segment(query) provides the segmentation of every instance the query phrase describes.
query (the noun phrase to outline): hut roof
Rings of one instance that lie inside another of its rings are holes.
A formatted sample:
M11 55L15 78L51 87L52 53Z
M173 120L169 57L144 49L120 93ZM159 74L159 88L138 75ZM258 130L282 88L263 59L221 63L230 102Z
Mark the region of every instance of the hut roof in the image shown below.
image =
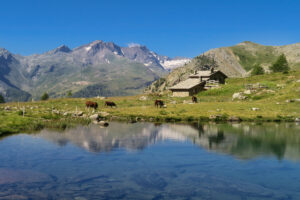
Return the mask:
M200 84L205 84L205 80L206 82L209 78L211 76L217 73L221 73L225 76L227 77L224 73L219 70L215 71L212 74L210 70L206 70L208 71L197 71L196 74L191 74L187 80L179 82L179 83L169 88L171 90L181 89L185 89L187 90L192 88ZM201 78L199 77L205 77L203 78L199 79ZM202 82L199 81L202 80Z
M172 87L168 89L190 89L196 86L201 83L199 79L196 79L190 78L184 81L180 82Z
M206 71L197 71L197 74L195 75L202 76L210 76L212 74L210 70Z

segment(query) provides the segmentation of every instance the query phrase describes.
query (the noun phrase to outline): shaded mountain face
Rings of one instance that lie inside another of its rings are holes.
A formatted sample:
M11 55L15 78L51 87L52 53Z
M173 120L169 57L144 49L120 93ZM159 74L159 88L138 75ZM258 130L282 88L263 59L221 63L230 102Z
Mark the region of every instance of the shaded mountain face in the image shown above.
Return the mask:
M260 64L267 72L270 66L274 63L280 54L285 54L292 70L300 70L300 43L282 46L266 46L246 41L230 47L223 47L210 50L201 55L194 58L188 63L181 67L176 68L169 74L165 77L159 80L154 82L147 90L153 92L158 92L163 91L172 86L176 84L180 81L186 80L191 73L196 70L206 70L206 66L211 66L211 63L205 64L205 60L213 60L217 67L214 67L218 70L220 70L223 72L229 77L243 77L249 75L252 69L255 64Z
M38 54L26 56L15 55L4 49L0 49L0 93L4 96L6 101L23 101L28 100L32 97L34 99L38 99L44 92L48 92L51 97L59 97L64 96L71 90L74 97L112 96L127 95L132 95L143 91L144 88L160 77L165 75L169 72L161 65L160 60L173 60L165 56L160 56L149 50L145 46L133 47L121 47L111 42L105 42L98 40L88 44L72 49L64 45L43 54Z
M0 94L2 94L6 101L13 101L11 100L20 101L25 101L29 99L31 95L27 92L26 92L21 88L26 88L27 84L26 77L25 79L21 71L21 65L17 58L12 54L5 49L0 48Z

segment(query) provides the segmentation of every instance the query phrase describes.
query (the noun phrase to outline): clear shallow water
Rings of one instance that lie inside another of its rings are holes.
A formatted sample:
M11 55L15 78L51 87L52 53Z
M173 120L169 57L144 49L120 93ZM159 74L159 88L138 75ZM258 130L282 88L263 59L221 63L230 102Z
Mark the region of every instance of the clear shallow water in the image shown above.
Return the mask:
M294 124L218 124L188 125L168 124L158 125L147 123L126 124L113 122L106 128L101 128L97 126L79 127L61 132L44 130L36 134L22 134L1 138L0 143L0 199L150 199L209 199L232 200L239 199L243 200L266 199L300 199L300 125Z

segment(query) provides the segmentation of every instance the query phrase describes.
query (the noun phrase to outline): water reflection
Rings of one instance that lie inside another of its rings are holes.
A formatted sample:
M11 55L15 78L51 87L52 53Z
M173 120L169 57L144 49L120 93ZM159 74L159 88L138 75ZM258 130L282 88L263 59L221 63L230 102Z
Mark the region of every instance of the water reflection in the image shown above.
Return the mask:
M281 200L300 199L300 163L287 160L299 160L300 144L299 125L293 124L196 124L192 125L139 123L131 124L112 122L108 128L101 128L95 125L84 127L80 126L61 132L44 130L36 134L20 134L0 140L0 199L113 199L215 199L230 200L234 199ZM245 162L238 159L249 159L259 157L265 158L253 159ZM278 162L277 159L289 159ZM128 154L127 151L136 151Z
M160 141L169 140L186 142L191 142L200 147L208 150L232 155L240 159L249 159L261 156L274 156L278 159L300 160L300 126L296 124L277 124L273 123L259 124L196 124L192 125L172 124L167 124L157 125L149 123L142 123L130 124L113 122L108 128L99 128L99 126L93 125L87 127L79 126L73 129L69 129L62 133L58 133L54 131L44 130L36 137L41 137L51 141L61 146L71 143L88 151L93 152L107 152L121 148L131 151L138 150L142 150L148 146Z

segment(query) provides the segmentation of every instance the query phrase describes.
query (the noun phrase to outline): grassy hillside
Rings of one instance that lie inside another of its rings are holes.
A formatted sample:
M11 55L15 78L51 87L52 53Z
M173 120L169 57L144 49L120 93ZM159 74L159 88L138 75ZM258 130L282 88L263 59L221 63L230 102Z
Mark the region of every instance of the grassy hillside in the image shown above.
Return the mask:
M266 68L266 69L274 63L278 57L282 53L286 55L289 62L291 68L295 70L300 70L300 61L299 57L300 53L300 44L296 44L281 46L266 46L246 41L235 46L229 47L227 48L229 49L237 56L238 60L242 67L248 71L251 70L255 63L256 64L260 64Z
M217 89L209 90L198 94L198 104L191 104L191 97L181 98L171 97L168 91L163 96L149 95L143 95L146 100L140 99L142 95L136 96L120 97L111 97L107 99L90 98L56 99L40 102L12 103L2 104L0 107L0 134L5 134L40 129L44 127L65 128L74 123L89 123L88 116L94 113L90 110L85 108L85 101L88 100L96 101L99 105L97 112L104 111L109 113L109 119L130 120L166 121L170 122L177 121L223 121L240 119L246 121L295 121L295 119L300 117L300 72L293 72L286 74L281 73L262 75L245 78L236 78L228 79L226 84ZM154 100L159 98L165 101L167 108L154 108ZM246 99L242 100L232 100L232 95L238 92L242 92ZM118 106L117 108L108 108L104 106L104 101L115 101ZM251 94L244 94L249 84L262 86L262 87L251 90ZM74 117L75 112L82 111L87 116L79 117ZM25 109L25 114L23 118L23 106Z
M231 77L244 77L249 76L250 73L255 64L260 64L265 70L265 71L269 72L269 68L278 58L281 54L285 54L288 61L289 65L292 70L300 71L300 43L290 45L280 46L266 46L246 41L230 47L223 47L209 50L202 55L196 57L189 63L181 67L174 70L168 75L159 81L154 82L148 89L150 91L163 91L181 81L186 80L193 71L201 69L202 70L206 70L207 66L211 67L214 64L205 61L207 57L212 59L215 63L216 69L220 70L228 76Z
M264 66L268 67L273 63L274 63L279 55L279 52L276 51L274 47L270 46L265 46L257 44L250 42L245 42L238 45L231 47L229 47L238 58L240 63L247 71L251 70L255 63L256 64L260 64Z

